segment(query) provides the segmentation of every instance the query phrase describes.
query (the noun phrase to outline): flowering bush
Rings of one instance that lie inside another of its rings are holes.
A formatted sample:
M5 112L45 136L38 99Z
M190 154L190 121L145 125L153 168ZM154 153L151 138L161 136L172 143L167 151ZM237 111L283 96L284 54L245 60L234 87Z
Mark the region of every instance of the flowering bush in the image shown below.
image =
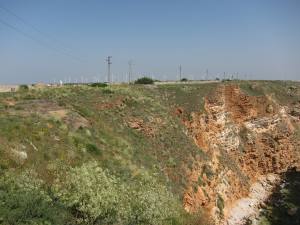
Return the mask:
M146 175L142 175L138 178L127 185L111 174L99 167L97 163L91 162L70 170L65 176L60 178L55 187L57 197L69 207L76 210L75 213L79 223L104 224L151 224L155 225L164 224L168 224L174 218L178 217L179 205L170 192L162 185L157 183L153 177Z
M68 212L54 202L48 194L43 188L43 182L35 177L35 174L31 172L26 172L16 176L17 175L11 173L1 174L0 179L0 224L18 224L61 225L66 224L67 221L71 221L71 214L68 218Z

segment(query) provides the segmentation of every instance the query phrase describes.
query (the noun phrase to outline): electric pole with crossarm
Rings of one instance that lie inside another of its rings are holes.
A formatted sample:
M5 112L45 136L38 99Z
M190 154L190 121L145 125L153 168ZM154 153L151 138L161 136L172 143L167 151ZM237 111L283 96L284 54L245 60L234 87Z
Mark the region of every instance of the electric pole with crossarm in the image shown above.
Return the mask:
M106 60L108 66L107 73L107 79L108 83L111 83L112 82L111 77L111 64L112 64L111 60L112 56L108 56Z

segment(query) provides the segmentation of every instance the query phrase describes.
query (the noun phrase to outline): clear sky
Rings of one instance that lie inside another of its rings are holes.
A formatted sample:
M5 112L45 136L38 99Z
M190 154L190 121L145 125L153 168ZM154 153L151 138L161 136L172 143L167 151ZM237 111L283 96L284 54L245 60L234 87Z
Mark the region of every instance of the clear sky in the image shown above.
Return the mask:
M239 72L239 76L255 79L300 79L300 0L169 0L25 0L0 0L0 83L28 83L70 79L98 79L105 80L106 68L105 59L107 55L112 55L112 70L115 80L125 79L128 71L128 61L133 60L133 70L136 76L140 74L151 75L158 79L178 79L178 64L182 65L184 77L199 79L204 78L207 68L211 77L219 75Z

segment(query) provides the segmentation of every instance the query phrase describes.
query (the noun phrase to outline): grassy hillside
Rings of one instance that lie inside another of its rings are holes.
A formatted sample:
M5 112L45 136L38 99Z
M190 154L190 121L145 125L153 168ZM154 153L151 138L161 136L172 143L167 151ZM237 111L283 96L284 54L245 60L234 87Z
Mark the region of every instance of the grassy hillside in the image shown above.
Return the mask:
M159 210L162 215L157 215L157 221L151 214L146 218L138 218L140 224L164 224L177 222L181 223L178 217L182 218L181 199L186 180L185 171L192 167L199 161L206 160L206 156L197 148L186 134L185 128L174 113L175 106L183 104L187 108L194 110L202 109L203 97L207 90L213 89L215 85L209 85L202 88L198 86L143 86L130 86L94 87L83 86L24 90L14 93L5 93L0 95L0 166L2 175L0 198L7 204L0 206L3 221L8 224L33 223L50 223L55 224L70 221L81 223L94 223L103 222L112 223L131 224L129 219L134 213L144 217L136 211L143 207L141 202L130 203L128 215L120 216L119 221L106 221L110 216L93 214L92 210L82 209L81 204L89 205L84 196L79 197L78 202L72 204L68 201L75 196L69 196L65 201L60 198L60 193L69 188L64 185L85 185L85 183L77 184L72 184L73 179L80 179L80 171L88 170L87 174L92 178L93 168L97 168L103 172L103 179L99 183L106 179L112 179L107 183L111 188L130 187L134 192L154 199L149 200L146 206L150 208L162 204ZM29 219L27 210L35 211L37 206L29 201L34 192L43 192L37 201L45 202L49 200L53 203L37 215L29 213ZM30 185L36 181L40 185L31 187L28 193L24 194L23 186ZM7 198L22 195L25 199L15 203ZM125 195L129 190L113 190L121 196ZM93 192L98 190L92 188L88 194L88 198L94 198ZM110 207L103 206L103 210L113 214ZM89 178L83 177L84 182L88 182ZM169 211L174 213L163 212L165 207ZM12 219L13 212L19 215ZM160 200L166 198L165 203ZM72 168L78 169L73 172ZM53 218L52 214L58 215ZM117 199L117 201L128 201ZM161 189L161 193L156 192Z

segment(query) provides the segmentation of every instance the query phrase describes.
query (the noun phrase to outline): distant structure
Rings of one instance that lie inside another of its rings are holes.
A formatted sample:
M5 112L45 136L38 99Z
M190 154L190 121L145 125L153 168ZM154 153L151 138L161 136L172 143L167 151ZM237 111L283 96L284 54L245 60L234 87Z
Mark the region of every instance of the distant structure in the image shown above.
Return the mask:
M179 80L182 80L182 67L183 66L179 65Z
M34 83L34 88L38 89L42 89L48 86L46 85L48 84L42 83L36 83L35 85Z
M133 64L132 60L129 60L128 63L129 68L128 73L128 83L131 83L133 74L132 66Z
M17 85L0 85L0 92L14 92L18 90L19 86Z
M108 68L107 71L107 82L110 83L112 82L111 75L111 64L112 64L111 60L112 56L108 56L106 60Z

